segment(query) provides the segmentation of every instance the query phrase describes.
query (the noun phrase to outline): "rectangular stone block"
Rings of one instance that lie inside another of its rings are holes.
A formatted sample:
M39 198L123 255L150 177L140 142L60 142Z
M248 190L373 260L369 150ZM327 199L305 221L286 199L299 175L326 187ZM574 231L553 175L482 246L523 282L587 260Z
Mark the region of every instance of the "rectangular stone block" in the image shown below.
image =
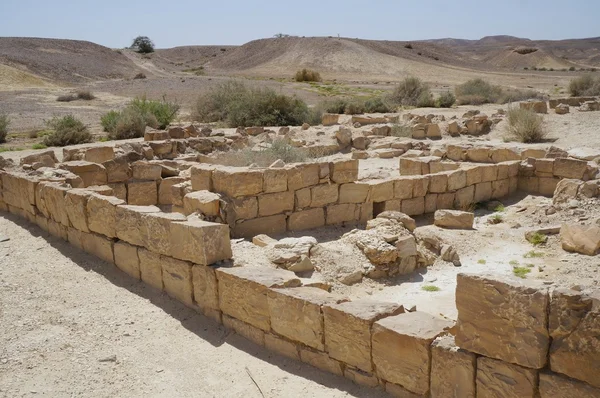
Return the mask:
M258 267L238 267L234 268L219 268L215 270L218 282L219 302L220 308L223 313L265 331L270 331L270 316L268 304L268 288L289 287L300 286L301 282L293 272L277 269Z
M114 183L125 182L131 178L132 174L131 168L126 158L120 158L118 159L114 159L102 162L102 164L105 168L107 175L107 183Z
M157 213L161 210L155 206L141 206L121 205L116 207L116 233L118 238L131 244L144 247L145 245L145 237L147 234L142 219L145 214L152 213Z
M378 320L387 316L400 314L404 312L404 308L399 304L360 299L350 302L323 306L325 339L326 350L332 358L339 360L367 372L372 371L371 348L371 326Z
M359 221L360 217L360 208L355 204L348 203L350 204L345 204L333 205L327 206L326 211L326 225L333 225L340 224L346 222L355 222Z
M355 183L348 183L340 186L339 199L339 204L356 203L364 203L370 196L371 184Z
M66 241L68 240L68 228L61 224L51 219L48 219L48 232L53 236L62 239Z
M474 201L475 189L475 185L471 185L457 191L455 195L454 204L454 208L457 209L465 210L469 209L472 204L476 202Z
M298 211L309 207L311 202L311 188L304 188L299 190L295 191L295 210Z
M184 210L187 215L198 212L208 217L216 217L220 215L220 204L221 198L219 194L218 194L204 190L202 191L195 191L185 195L183 201Z
M496 397L519 398L535 398L537 395L538 371L511 364L501 361L489 358L479 357L477 361L477 374L476 381L477 397Z
M482 182L482 170L481 166L477 165L475 166L469 166L465 167L466 177L466 186L469 186L477 184Z
M549 342L549 336L547 328L549 299L547 290L540 283L495 275L476 275L461 274L457 275L456 304L458 312L456 342L458 346L466 350L490 357L532 368L542 368L546 365Z
M587 383L600 389L600 292L596 291L590 293L574 291L569 289L560 288L553 291L550 305L549 328L552 341L550 348L550 367L554 372L558 372Z
M291 359L300 360L299 350L297 345L292 342L288 341L277 336L272 334L265 334L265 347L268 350Z
M438 173L430 175L429 192L432 193L444 193L448 191L448 173Z
M141 205L139 206L156 205L158 202L158 187L156 181L130 181L127 185L127 203L131 205Z
M424 212L427 213L431 213L436 211L437 210L437 206L438 194L429 194L425 196L425 203Z
M492 198L492 183L490 182L483 182L475 185L474 198L474 202L476 203L488 201Z
M359 160L355 159L350 160L334 161L329 164L329 176L332 181L338 184L340 184L357 181L358 180Z
M415 179L406 177L401 177L394 180L394 199L411 199L413 196L414 187L415 183Z
M453 193L446 193L437 195L436 208L437 209L453 209L455 200L456 194L452 192ZM429 210L425 212L429 213Z
M508 196L510 187L510 183L508 178L491 182L492 186L491 198L496 199Z
M300 357L301 361L319 369L326 372L341 376L343 375L342 366L340 362L336 360L331 358L325 353L308 348L300 348Z
M115 158L114 149L111 147L106 146L104 147L95 147L87 148L84 153L84 160L89 162L98 163L102 163Z
M288 174L287 170L282 168L280 169L269 168L269 169L264 170L263 179L263 192L268 193L283 192L288 190Z
M416 311L384 318L374 323L372 331L372 355L377 374L382 379L402 386L413 393L424 395L428 393L430 384L431 351L430 346L434 339L452 327L452 322L422 312Z
M554 173L554 159L548 158L544 158L540 159L536 159L534 165L535 163L535 170L537 171L549 173Z
M561 179L557 178L539 178L539 182L538 184L539 190L539 194L545 196L552 197L556 188Z
M92 193L89 197L86 205L88 225L89 230L112 238L117 236L116 233L116 229L117 217L116 219L117 206L127 204L124 201L115 197L109 197L100 195L96 193Z
M189 220L184 222L174 222L170 223L170 233L166 236L170 236L171 255L175 258L182 260L190 261L196 264L205 265L213 264L219 261L232 258L231 244L229 234L229 229L227 225L197 220Z
M432 344L431 349L431 373L430 392L431 398L461 397L468 398L476 398L476 387L475 383L476 375L476 355L470 352L460 349L456 346L452 335L439 336Z
M287 229L291 231L299 231L317 228L321 227L325 225L325 214L324 209L320 208L316 208L292 213L289 217L287 223Z
M81 178L83 182L83 186L85 187L97 185L103 185L107 183L107 173L105 167L99 164L85 161L70 161L61 163L59 168L72 172Z
M523 191L529 193L538 193L539 191L539 178L537 177L519 177L518 180L518 189L519 191Z
M154 181L162 179L162 168L160 164L156 164L143 161L138 161L131 164L133 178L137 180L152 180Z
M415 158L401 157L399 161L399 169L401 175L422 175L422 163L419 159Z
M252 197L236 198L225 198L224 202L226 203L225 210L227 217L228 223L232 224L239 220L247 220L252 219L258 217L258 201L256 196L250 196Z
M43 183L39 184L42 188L42 200L49 216L55 221L66 227L70 226L68 213L68 209L65 205L65 195L69 190L69 188L50 183Z
M179 184L183 183L187 181L185 178L179 177L170 177L161 180L159 185L158 192L158 205L173 205L178 204L174 198L173 186Z
M562 178L577 179L583 179L587 166L587 162L585 161L569 158L558 158L554 160L554 174L558 177Z
M192 278L194 293L194 299L196 303L203 311L207 309L216 310L220 310L218 298L218 286L215 269L211 266L199 265L195 264L192 268Z
M109 239L104 236L91 233L87 233L81 232L81 239L83 250L109 263L114 263L113 245L113 241Z
M241 336L257 345L261 346L265 346L265 332L262 330L244 322L224 314L222 318L223 320L223 325L227 328L233 330Z
M110 183L106 185L112 190L112 193L107 195L108 196L114 196L118 198L119 199L126 201L127 199L127 184L123 183Z
M290 191L283 192L258 195L258 216L263 217L278 214L286 212L290 212L294 210L294 193Z
M482 165L480 166L482 175L482 183L494 181L498 179L497 177L498 173L498 166L494 164L489 164L487 165Z
M195 191L204 190L213 191L212 178L212 174L216 166L207 164L201 164L199 165L193 165L190 169L192 188Z
M190 307L194 306L193 294L194 290L192 282L192 264L186 261L179 260L166 256L162 256L161 259L163 286L166 293L170 296Z
M556 374L543 372L539 376L539 388L540 398L596 398L600 397L600 389L592 387L588 384L581 382Z
M212 181L215 192L222 193L228 196L233 197L251 196L262 193L263 189L263 175L261 171L244 168L221 167L214 170L212 174ZM193 179L191 184L194 184Z
M463 188L467 186L467 172L464 170L456 170L449 173L448 176L448 191L455 191Z
M172 256L177 258L176 253L172 253L171 243L173 240L170 236L172 232L171 225L176 222L186 221L186 217L182 214L176 213L149 212L142 215L141 222L141 227L143 246L151 251L168 256ZM177 241L177 249L181 248L181 244ZM202 251L201 247L195 250Z
M84 250L83 246L82 237L82 233L81 231L71 227L67 228L67 239L69 243L75 247L80 250ZM44 229L40 224L41 219L45 219L46 223L45 230L47 231L48 227L46 218L38 215L36 218L37 223L40 227L40 228Z
M319 164L300 164L287 169L288 177L288 188L290 191L294 191L319 184L319 176L320 168Z
M374 388L379 387L379 381L377 377L371 373L365 372L355 368L348 366L344 367L344 377L354 382L355 384L369 387Z
M402 200L401 211L409 216L413 216L420 215L424 214L425 208L425 202L424 197L417 197L410 199Z
M325 184L321 184L310 188L311 192L311 196L310 207L323 207L329 204L336 203L338 200L339 194L339 190L340 186L336 184L327 183ZM340 187L343 187L348 184L345 184Z
M374 202L382 202L394 199L395 189L395 180L374 180L365 182L365 184L369 184L371 187L371 200Z
M271 236L282 234L286 231L286 215L284 214L270 216L257 218L236 223L232 229L232 234L234 238L251 238L257 235L264 234Z
M138 255L138 248L121 241L114 243L114 255L115 265L124 272L130 276L136 279L140 280L140 267Z
M143 248L139 248L138 253L140 269L140 276L142 281L159 290L163 290L162 265L162 256L152 252Z
M271 325L273 331L293 341L299 342L324 352L323 314L320 307L325 304L336 304L345 300L340 296L335 295L318 288L310 287L300 287L291 289L271 289L268 293L268 304L270 313Z

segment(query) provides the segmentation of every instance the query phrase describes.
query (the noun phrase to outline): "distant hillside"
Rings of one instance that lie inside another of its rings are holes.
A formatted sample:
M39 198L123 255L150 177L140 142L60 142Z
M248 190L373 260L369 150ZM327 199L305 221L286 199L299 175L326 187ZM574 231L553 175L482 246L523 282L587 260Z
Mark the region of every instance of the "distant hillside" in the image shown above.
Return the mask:
M128 58L116 51L90 42L82 41L55 39L0 37L0 64L52 81L68 83L78 83L90 81L129 77L133 77L137 72L137 68Z

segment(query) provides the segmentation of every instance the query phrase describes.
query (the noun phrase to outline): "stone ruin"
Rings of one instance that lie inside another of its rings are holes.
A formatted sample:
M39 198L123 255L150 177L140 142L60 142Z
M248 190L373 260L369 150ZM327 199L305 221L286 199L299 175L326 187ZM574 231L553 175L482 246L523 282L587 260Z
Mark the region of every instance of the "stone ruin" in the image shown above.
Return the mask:
M557 206L577 197L596 198L599 192L598 165L551 148L450 145L439 147L395 138L398 159L396 175L385 179L359 180L360 159L348 159L277 165L268 168L232 167L197 162L215 149L242 148L248 135L239 133L199 137L183 129L150 133L144 143L121 143L114 147L65 148L63 163L50 151L23 158L19 167L3 162L0 209L19 216L62 239L167 294L265 348L367 386L384 388L391 395L402 397L600 397L600 292L555 289L541 283L491 275L459 274L456 291L457 321L441 318L398 303L346 297L296 275L305 269L311 242L295 243L295 251L274 267L232 267L232 238L246 238L275 250L285 248L285 239L275 240L269 237L334 225L366 225L366 229L356 229L344 236L365 253L374 266L364 277L383 278L430 265L429 256L439 256L460 266L457 254L431 236L416 232L413 217L434 212L437 226L468 228L474 218L457 210L467 210L477 203L502 198L519 190L554 197ZM591 242L567 244L572 250L598 254L600 243L584 233ZM580 233L567 233L567 239L576 240Z

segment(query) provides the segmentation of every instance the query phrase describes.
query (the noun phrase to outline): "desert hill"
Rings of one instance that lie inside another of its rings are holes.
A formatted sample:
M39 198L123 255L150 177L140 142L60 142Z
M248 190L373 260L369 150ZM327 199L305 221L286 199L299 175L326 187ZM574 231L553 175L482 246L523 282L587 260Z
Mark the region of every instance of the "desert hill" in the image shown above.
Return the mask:
M24 38L2 37L0 41L0 65L4 65L4 69L18 70L25 74L53 82L70 83L80 83L90 81L129 77L134 76L137 70L136 65L121 53L100 45L85 41L37 38Z

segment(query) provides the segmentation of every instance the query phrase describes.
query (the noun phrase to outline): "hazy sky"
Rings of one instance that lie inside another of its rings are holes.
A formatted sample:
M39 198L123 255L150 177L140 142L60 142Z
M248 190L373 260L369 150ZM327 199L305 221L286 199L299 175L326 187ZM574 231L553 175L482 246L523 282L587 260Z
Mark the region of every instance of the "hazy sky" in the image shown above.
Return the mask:
M305 36L336 36L394 40L412 40L451 37L457 38L478 39L484 36L504 34L535 39L555 39L593 37L600 36L600 0L506 0L502 1L470 0L354 1L304 0L291 2L262 0L248 1L232 0L210 1L188 0L0 0L0 36L18 36L64 38L86 40L114 48L129 46L133 38L139 35L149 36L159 48L199 44L241 44L254 39L270 37L277 33Z

